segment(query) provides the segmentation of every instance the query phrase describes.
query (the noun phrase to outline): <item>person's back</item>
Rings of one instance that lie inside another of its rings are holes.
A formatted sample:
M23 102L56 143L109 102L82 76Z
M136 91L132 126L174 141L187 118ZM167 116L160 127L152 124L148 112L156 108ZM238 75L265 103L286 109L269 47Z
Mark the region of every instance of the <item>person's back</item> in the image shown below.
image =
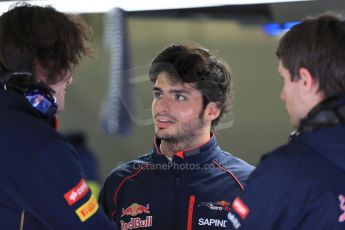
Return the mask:
M0 131L0 145L2 146L0 158L0 175L1 179L0 190L0 223L3 228L8 229L18 229L22 222L24 228L35 229L46 227L60 229L65 226L63 221L54 223L54 212L59 212L59 218L72 219L67 217L74 214L72 208L69 213L60 211L66 209L64 206L68 205L63 195L76 185L76 181L84 177L75 155L74 151L58 133L54 131L54 127L36 111L32 107L23 96L16 92L9 90L0 90L0 119L2 123ZM50 209L45 208L46 204L50 206ZM71 218L75 221L79 221L78 218ZM71 222L71 227L76 224Z
M91 192L85 181L83 172L78 162L75 150L56 130L57 122L55 115L64 109L64 99L66 87L72 83L71 73L83 55L88 54L89 29L79 17L65 15L50 7L42 7L23 4L18 4L0 17L0 119L1 123L0 136L0 225L2 229L116 229L100 209L96 198Z
M295 26L282 37L277 50L279 61L278 71L284 83L282 91L280 96L286 107L292 126L297 129L290 137L289 143L278 148L268 154L263 156L257 168L250 177L245 192L234 200L233 208L230 214L234 221L232 226L241 229L345 229L345 93L345 43L345 23L335 15L326 14L315 18L308 18Z

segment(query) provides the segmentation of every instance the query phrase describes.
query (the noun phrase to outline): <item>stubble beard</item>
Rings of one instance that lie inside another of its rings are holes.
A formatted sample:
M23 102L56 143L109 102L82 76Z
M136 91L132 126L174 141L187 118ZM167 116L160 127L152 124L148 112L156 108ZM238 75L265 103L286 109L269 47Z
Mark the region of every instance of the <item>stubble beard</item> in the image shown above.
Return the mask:
M194 119L187 122L183 124L177 125L178 131L174 134L159 134L159 131L156 131L156 136L163 141L170 145L182 145L180 144L187 146L184 148L188 148L188 144L190 144L202 134L203 126L204 128L204 123L203 114L204 110L202 110L199 115L197 119Z

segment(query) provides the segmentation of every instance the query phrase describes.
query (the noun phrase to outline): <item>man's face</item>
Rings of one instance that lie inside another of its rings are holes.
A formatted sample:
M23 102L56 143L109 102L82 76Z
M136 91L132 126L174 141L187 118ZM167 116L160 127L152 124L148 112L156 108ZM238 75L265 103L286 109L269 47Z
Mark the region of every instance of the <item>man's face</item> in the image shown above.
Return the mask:
M67 73L64 79L54 84L50 85L49 86L56 92L52 95L56 98L57 106L57 112L60 112L64 110L65 104L65 94L67 86L72 84L73 80L71 75L69 74L71 73Z
M204 111L202 105L202 95L197 89L193 88L191 84L187 83L172 83L169 77L169 74L165 72L161 72L158 76L153 89L152 115L154 120L156 136L162 140L179 142L186 141L191 138L196 138L201 135L206 131L209 135L210 129L207 130L203 115Z
M288 113L290 122L291 124L294 128L298 128L299 125L302 118L304 118L308 112L309 107L308 109L302 104L301 99L301 94L299 88L299 84L301 84L301 80L299 79L300 80L291 81L291 75L288 70L283 65L281 61L279 61L278 71L284 84L280 95L281 100L285 103L285 107Z

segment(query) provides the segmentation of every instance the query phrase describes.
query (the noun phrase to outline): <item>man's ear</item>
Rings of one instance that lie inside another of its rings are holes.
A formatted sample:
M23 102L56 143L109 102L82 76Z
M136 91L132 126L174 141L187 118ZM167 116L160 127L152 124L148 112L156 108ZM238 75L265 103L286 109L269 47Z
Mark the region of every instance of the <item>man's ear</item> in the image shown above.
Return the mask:
M319 91L319 81L314 78L313 77L309 70L305 68L300 68L299 70L300 78L298 81L299 87L299 91L301 103L302 103L310 109L314 107L317 104L324 99L324 97L323 93Z
M204 116L206 120L212 121L218 118L220 114L221 110L219 104L215 102L209 102L205 109L205 113Z
M303 67L302 66L299 70L299 72L300 80L299 78L300 84L300 89L303 94L308 93L317 93L319 88L318 81L314 79L312 75L309 70Z
M43 69L39 64L36 64L35 71L34 76L35 74L36 81L39 82L47 83L47 77L44 70Z

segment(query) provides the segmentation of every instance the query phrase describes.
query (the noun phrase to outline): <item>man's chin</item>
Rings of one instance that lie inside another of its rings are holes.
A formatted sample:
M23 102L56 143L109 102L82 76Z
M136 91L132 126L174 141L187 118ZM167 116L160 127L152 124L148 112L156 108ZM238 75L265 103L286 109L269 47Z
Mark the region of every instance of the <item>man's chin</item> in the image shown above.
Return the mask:
M172 141L176 140L177 139L173 136L168 134L162 134L158 132L156 132L156 137L161 140L169 142Z

